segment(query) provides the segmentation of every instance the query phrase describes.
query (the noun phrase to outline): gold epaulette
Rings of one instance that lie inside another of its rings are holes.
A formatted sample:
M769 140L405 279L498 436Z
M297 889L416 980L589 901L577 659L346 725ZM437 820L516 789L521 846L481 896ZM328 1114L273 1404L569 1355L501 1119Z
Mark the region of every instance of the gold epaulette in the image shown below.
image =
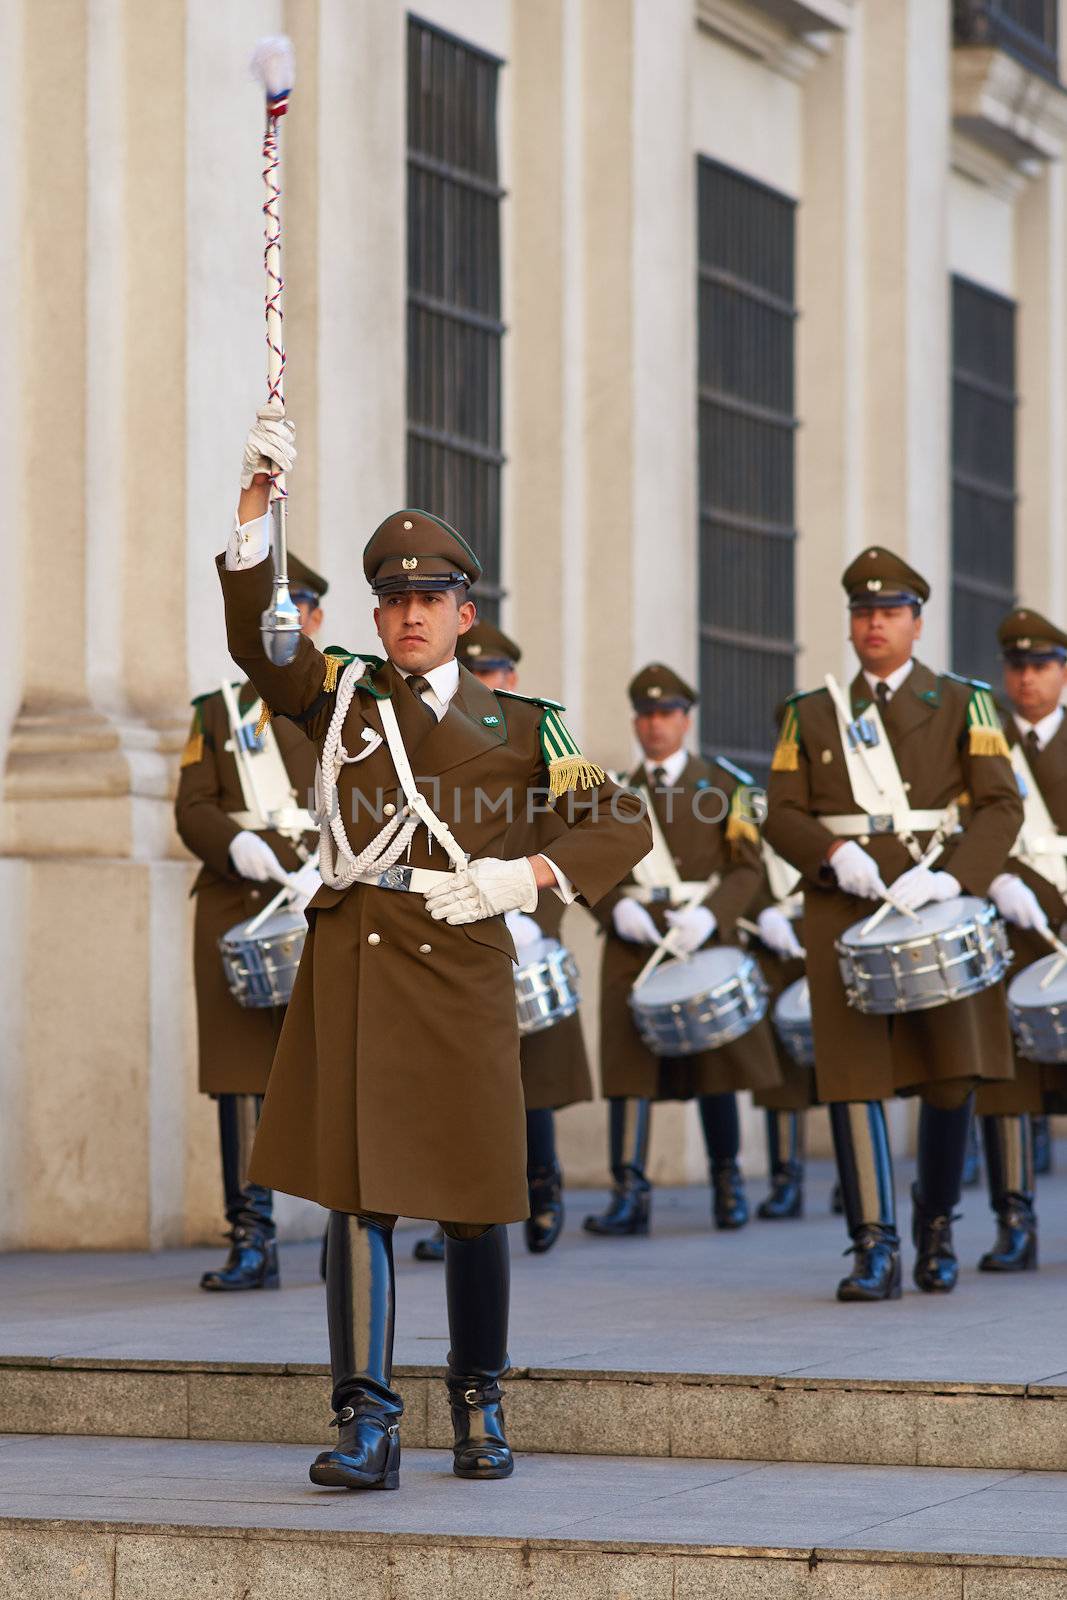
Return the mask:
M595 788L605 781L604 769L585 759L554 705L542 703L543 709L539 730L541 748L549 774L550 793L557 797L569 790Z
M260 713L254 731L254 735L257 740L261 738L272 718L272 712L264 700L261 705Z
M743 841L758 845L760 834L751 800L754 789L748 785L740 785L733 791L725 831L725 836L728 844L735 845Z
M202 760L204 752L204 741L201 704L194 700L194 714L189 736L180 758L180 768L183 769Z
M975 689L968 704L967 717L969 754L973 756L1000 756L1010 760L1010 754L994 701L988 689L981 687Z
M787 705L771 764L771 772L792 772L798 770L799 750L799 731L796 707L792 703Z

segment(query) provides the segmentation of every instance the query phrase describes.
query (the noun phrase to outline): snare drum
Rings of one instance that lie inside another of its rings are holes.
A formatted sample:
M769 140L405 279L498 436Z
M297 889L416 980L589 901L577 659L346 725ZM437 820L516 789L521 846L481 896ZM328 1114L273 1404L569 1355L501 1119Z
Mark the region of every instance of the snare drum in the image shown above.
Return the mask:
M787 987L778 998L773 1011L773 1025L780 1040L791 1059L797 1066L810 1067L814 1064L813 1031L810 994L807 977L802 977Z
M1060 961L1058 954L1050 954L1025 968L1014 977L1008 987L1008 1005L1011 1024L1019 1053L1027 1059L1044 1064L1067 1064L1067 968L1063 967L1044 990L1040 983Z
M546 1030L575 1013L579 1007L578 972L573 955L556 939L543 938L524 948L514 975L519 1035L523 1037Z
M242 1007L256 1009L288 1005L307 932L307 923L303 914L287 909L281 909L264 920L253 934L247 933L250 918L230 929L219 941L224 972L231 995Z
M914 919L893 911L868 935L863 932L867 919L850 927L835 944L848 1003L862 1013L888 1015L931 1009L960 1000L991 987L1003 978L1011 958L1005 927L990 901L964 895L922 907Z
M686 960L665 960L630 997L635 1024L646 1047L659 1057L679 1057L713 1049L745 1035L765 1017L768 1005L768 989L756 961L741 948L723 946L698 951Z

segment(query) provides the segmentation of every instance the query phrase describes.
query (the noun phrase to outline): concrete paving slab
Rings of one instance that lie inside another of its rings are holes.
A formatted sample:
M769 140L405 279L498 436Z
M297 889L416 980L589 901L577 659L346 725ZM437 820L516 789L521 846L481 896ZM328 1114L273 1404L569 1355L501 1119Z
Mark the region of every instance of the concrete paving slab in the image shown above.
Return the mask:
M1056 1174L1041 1186L1042 1262L1041 1272L1008 1278L979 1274L974 1266L992 1233L984 1195L969 1190L957 1231L963 1268L957 1292L933 1298L908 1287L901 1302L877 1306L842 1306L833 1299L844 1240L841 1220L828 1215L829 1169L823 1166L810 1183L808 1217L794 1223L753 1223L736 1235L712 1233L703 1190L664 1191L656 1194L653 1235L645 1240L602 1241L580 1232L581 1215L604 1199L591 1191L570 1194L568 1225L560 1245L546 1257L530 1257L513 1229L514 1295L511 1359L521 1369L865 1379L1002 1385L1067 1384L1063 1329L1067 1322L1067 1178ZM321 1366L328 1359L316 1245L308 1244L284 1247L282 1291L229 1297L207 1295L196 1288L199 1273L219 1258L204 1250L132 1255L10 1255L0 1258L0 1357L128 1361L217 1363ZM402 1369L433 1369L444 1362L447 1340L441 1269L410 1260L411 1245L424 1225L409 1223L397 1233L399 1325L396 1356Z

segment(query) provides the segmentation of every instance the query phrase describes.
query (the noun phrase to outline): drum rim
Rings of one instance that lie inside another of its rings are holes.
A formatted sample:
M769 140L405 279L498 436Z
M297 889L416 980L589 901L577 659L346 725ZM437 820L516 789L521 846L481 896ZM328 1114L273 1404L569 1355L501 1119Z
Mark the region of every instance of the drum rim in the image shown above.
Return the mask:
M839 955L851 956L855 953L890 950L905 950L937 940L957 936L969 927L977 923L988 925L1002 920L992 902L973 896L958 896L977 905L979 909L974 915L963 917L943 928L913 934L902 938L862 944L848 943L848 935L868 921L869 917L858 919L835 940L835 950Z

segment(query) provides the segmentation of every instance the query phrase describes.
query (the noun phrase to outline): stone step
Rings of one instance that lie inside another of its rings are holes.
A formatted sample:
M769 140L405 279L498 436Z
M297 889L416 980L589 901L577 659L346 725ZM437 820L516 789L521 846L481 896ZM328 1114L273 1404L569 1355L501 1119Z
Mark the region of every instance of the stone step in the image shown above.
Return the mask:
M448 1453L407 1449L396 1495L316 1490L307 1480L308 1451L282 1446L141 1440L7 1437L0 1440L0 1596L21 1600L239 1600L326 1600L470 1600L507 1595L614 1600L864 1600L1052 1600L1067 1589L1067 1475L917 1468L869 1469L712 1460L673 1461L527 1455L507 1482L474 1485L454 1479Z
M1054 1470L1067 1466L1067 1384L1000 1384L797 1378L789 1376L519 1368L506 1382L506 1412L515 1447L527 1452L690 1458L713 1457L795 1463ZM12 1434L66 1434L313 1445L328 1437L330 1383L326 1366L312 1363L261 1364L103 1359L36 1359L0 1357L0 1431ZM404 1437L412 1447L442 1448L451 1436L441 1368L401 1367L397 1378L405 1403Z

